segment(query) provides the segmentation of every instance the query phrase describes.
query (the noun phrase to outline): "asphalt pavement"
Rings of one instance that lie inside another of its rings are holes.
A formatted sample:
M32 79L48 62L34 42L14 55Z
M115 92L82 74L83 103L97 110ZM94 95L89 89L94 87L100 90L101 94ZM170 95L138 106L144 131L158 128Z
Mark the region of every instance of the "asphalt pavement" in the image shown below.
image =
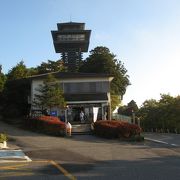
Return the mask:
M160 143L148 140L139 143L133 142L123 142L119 140L115 140L99 138L91 135L78 135L67 138L65 137L57 137L49 136L20 129L4 124L0 122L0 131L6 132L14 139L13 143L19 147L23 152L27 156L33 161L24 163L23 162L7 164L9 163L0 163L0 178L11 179L85 179L110 180L108 179L139 180L180 180L180 146L172 146L171 144L179 145L178 140L180 135L177 135L175 139L170 139L171 135L144 134L146 138L153 138L167 143Z
M163 144L165 144L176 147L180 147L180 134L164 133L144 133L145 139L151 141Z

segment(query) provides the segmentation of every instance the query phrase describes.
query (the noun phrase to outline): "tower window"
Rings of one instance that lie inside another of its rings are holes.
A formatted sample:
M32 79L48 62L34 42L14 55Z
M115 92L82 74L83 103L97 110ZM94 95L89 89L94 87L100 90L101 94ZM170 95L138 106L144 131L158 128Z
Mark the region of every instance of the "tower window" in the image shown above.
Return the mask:
M58 41L84 41L85 39L85 35L83 34L70 34L66 35L58 35L57 38Z

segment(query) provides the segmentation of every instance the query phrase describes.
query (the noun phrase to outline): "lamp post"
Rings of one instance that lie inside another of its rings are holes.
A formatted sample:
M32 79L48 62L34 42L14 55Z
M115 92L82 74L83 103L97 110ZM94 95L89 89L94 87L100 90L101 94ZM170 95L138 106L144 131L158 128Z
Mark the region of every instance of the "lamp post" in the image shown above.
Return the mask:
M132 111L132 116L133 124L135 124L135 113L133 109Z
M138 125L140 128L140 118L138 116L137 121L138 121Z
M68 117L67 119L68 113L68 106L66 106L65 109L65 123L69 122L68 121Z

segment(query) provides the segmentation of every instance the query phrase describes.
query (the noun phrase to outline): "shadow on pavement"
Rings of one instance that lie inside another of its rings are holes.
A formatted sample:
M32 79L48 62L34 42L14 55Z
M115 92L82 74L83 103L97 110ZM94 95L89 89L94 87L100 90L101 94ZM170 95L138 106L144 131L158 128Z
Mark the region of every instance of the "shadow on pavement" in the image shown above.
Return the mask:
M138 180L157 180L155 179L162 180L179 180L180 174L180 156L164 156L166 157L147 158L139 160L133 161L122 160L104 161L88 164L75 164L77 163L70 164L64 163L66 164L60 164L71 173L78 179L109 179Z

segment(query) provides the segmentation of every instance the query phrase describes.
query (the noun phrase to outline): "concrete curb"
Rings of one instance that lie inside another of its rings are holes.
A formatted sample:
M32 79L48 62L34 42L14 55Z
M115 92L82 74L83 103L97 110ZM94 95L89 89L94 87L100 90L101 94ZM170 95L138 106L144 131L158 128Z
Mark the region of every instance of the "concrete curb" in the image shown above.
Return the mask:
M162 141L149 138L144 138L145 140L150 141L157 143L168 145L174 146L177 147L179 146L175 144L172 144Z

